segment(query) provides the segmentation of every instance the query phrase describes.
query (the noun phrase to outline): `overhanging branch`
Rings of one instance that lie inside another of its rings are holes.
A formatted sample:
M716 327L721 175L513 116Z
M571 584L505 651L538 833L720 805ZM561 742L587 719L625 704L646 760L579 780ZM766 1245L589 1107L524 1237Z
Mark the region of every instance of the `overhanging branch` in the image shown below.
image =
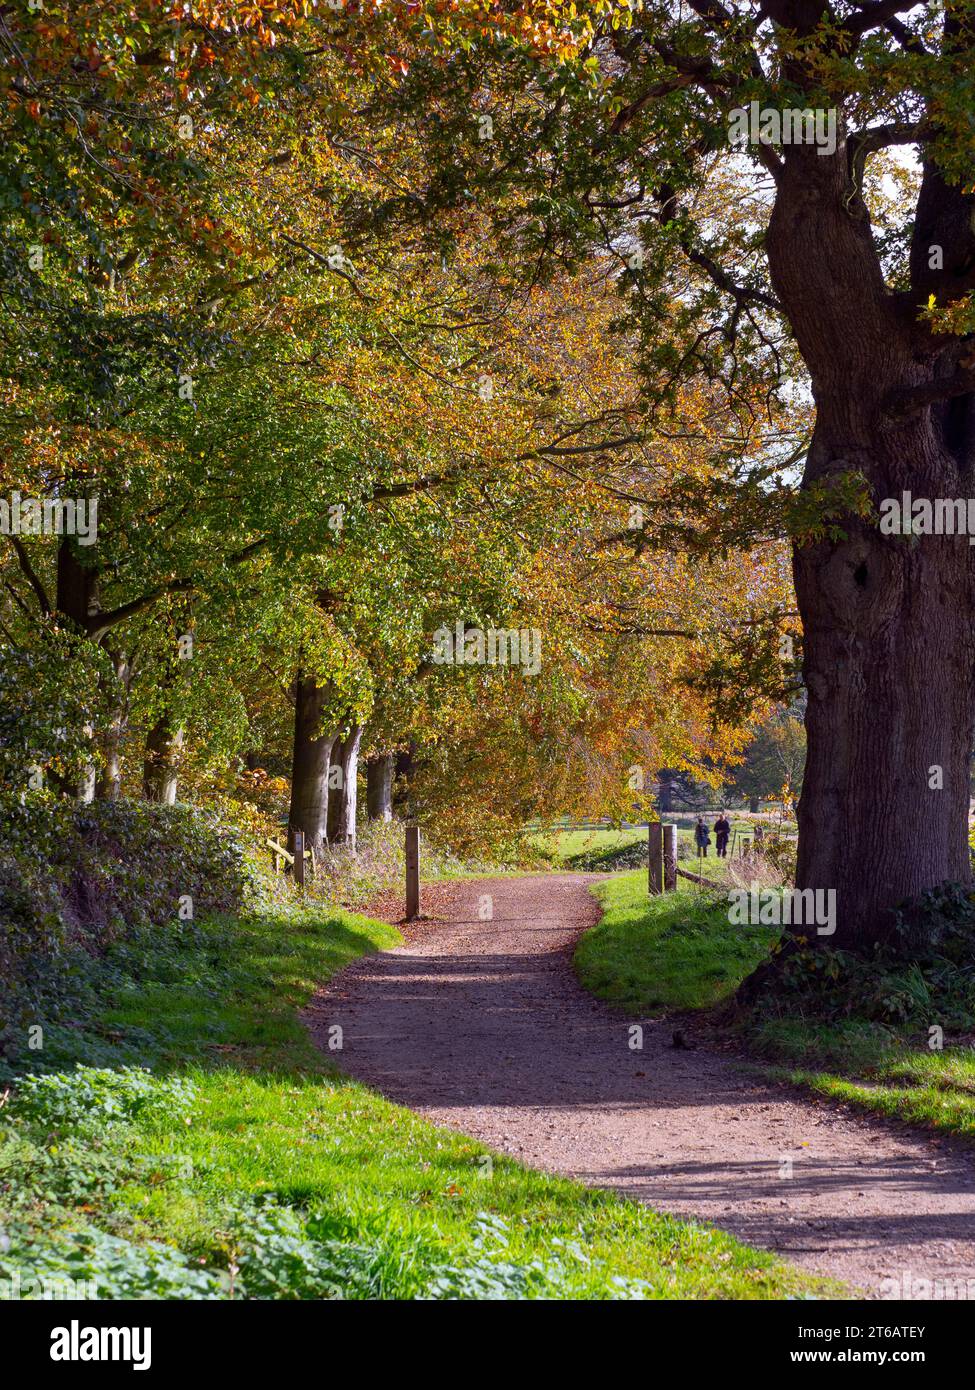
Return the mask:
M901 417L915 413L937 403L975 392L975 366L960 366L954 374L913 387L899 388L888 395L884 402L884 408L889 414Z

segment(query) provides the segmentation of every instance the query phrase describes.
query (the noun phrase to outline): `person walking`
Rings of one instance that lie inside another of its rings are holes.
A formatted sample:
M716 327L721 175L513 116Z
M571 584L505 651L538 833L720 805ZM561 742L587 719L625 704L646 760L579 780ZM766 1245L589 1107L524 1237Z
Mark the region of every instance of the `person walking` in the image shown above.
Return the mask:
M722 810L719 817L714 826L716 841L716 853L718 857L727 857L727 847L731 829L731 825L726 816L726 812Z
M710 844L710 834L703 818L699 816L697 822L695 829L695 843L700 857L707 857L708 848Z

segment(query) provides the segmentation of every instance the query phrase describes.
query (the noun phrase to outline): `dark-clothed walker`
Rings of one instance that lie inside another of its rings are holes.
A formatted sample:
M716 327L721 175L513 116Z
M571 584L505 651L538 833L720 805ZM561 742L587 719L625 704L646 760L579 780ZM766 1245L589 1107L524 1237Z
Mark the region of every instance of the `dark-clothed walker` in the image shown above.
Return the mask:
M731 826L724 810L722 810L719 817L714 826L716 841L716 852L719 857L727 857L727 846L731 830Z

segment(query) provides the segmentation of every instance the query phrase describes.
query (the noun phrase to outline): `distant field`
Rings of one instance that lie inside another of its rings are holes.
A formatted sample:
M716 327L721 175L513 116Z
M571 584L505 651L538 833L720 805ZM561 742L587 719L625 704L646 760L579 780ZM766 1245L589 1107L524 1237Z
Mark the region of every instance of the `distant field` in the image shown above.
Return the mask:
M647 830L645 825L617 828L602 826L537 831L526 836L526 842L555 867L592 871L622 871L645 866ZM687 848L688 857L680 860L680 867L695 872L699 862L695 852L693 837L694 817L674 817L670 821L678 824L678 841ZM703 862L704 876L716 879L723 877L729 860L717 858L713 833L708 853ZM735 829L751 831L749 821L731 818L732 829L731 850Z
M611 853L631 846L644 844L646 828L622 830L607 828L575 829L533 833L526 838L530 845L563 864L568 864L580 856L595 853Z

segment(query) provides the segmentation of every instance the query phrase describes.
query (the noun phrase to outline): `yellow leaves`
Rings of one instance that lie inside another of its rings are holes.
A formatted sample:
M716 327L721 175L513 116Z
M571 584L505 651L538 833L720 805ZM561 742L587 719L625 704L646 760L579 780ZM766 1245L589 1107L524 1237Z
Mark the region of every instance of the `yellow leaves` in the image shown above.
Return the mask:
M939 306L935 295L931 294L920 316L928 322L933 331L943 334L957 336L964 336L975 331L975 296L968 296Z

